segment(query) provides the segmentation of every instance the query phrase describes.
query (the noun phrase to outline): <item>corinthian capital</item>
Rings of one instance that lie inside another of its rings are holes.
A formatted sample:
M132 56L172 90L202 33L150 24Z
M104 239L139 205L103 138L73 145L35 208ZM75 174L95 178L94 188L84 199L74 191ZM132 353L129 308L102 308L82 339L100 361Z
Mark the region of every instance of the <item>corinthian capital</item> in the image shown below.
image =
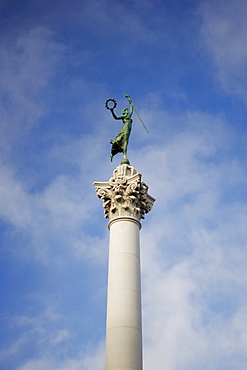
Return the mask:
M136 173L135 169L132 166L125 164L119 166L114 170L112 178L107 182L94 182L94 184L98 197L103 200L103 206L105 209L105 217L111 220L117 217L124 216L135 218L139 221L145 218L145 214L151 210L155 199L148 194L148 187L141 179L142 174Z

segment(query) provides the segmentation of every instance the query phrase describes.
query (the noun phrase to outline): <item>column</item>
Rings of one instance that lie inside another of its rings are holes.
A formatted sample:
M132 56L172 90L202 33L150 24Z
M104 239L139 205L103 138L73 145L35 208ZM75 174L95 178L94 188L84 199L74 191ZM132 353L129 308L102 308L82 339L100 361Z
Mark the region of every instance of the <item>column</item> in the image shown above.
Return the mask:
M125 164L117 167L108 183L94 182L98 196L103 200L103 205L105 209L105 217L110 219L108 225L110 232L108 279L107 314L106 337L106 370L123 370L125 369L142 370L142 334L141 301L140 260L140 254L139 231L141 227L140 220L147 213L151 210L154 200L151 196L147 194L148 188L146 184L141 181L141 174L136 173L136 170L131 166Z

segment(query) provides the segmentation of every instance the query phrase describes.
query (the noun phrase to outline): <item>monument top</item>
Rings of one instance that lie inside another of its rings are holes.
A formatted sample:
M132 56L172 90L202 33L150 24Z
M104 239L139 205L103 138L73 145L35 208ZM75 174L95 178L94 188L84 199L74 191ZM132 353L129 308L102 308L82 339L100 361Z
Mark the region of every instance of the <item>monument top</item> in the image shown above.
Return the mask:
M103 200L103 206L105 209L105 218L109 218L110 221L119 217L128 217L133 218L139 221L145 218L145 214L151 210L155 199L148 194L148 187L141 179L142 175L138 173L134 167L126 164L122 164L113 171L113 177L110 178L108 182L94 182L94 184L98 197Z

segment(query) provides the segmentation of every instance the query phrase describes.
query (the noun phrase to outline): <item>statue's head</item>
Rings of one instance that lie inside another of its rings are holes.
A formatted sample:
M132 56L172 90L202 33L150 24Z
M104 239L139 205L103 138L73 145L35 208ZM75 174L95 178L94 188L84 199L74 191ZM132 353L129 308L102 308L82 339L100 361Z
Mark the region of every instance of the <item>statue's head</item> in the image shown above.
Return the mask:
M125 116L129 115L128 114L128 110L129 109L125 108L122 110L122 114Z

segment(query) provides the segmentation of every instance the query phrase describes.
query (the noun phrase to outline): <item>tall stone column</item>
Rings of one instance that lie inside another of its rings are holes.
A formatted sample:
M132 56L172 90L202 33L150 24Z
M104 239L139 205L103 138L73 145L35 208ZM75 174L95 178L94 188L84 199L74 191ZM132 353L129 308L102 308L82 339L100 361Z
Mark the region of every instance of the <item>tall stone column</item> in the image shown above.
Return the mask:
M108 225L110 232L108 279L107 314L106 337L106 370L125 370L129 369L138 370L142 370L142 332L141 297L140 262L140 254L139 231L141 227L140 221L151 209L155 199L147 193L148 187L145 183L141 181L141 176L131 165L123 164L114 169L113 176L108 182L94 182L97 194L103 201L103 205L105 209L105 217L109 219Z

